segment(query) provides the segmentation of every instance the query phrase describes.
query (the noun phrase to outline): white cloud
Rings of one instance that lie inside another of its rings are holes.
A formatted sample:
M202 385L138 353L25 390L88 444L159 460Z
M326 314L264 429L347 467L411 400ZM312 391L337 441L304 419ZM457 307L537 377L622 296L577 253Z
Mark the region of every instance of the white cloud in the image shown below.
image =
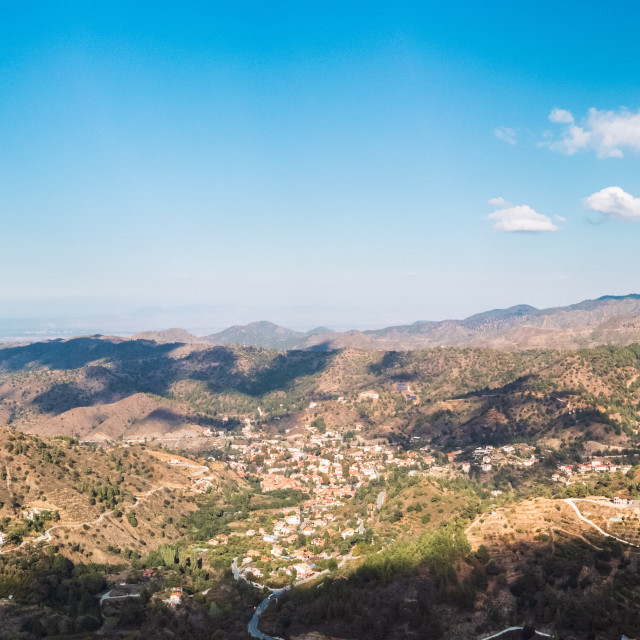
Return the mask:
M501 208L510 207L511 203L505 200L504 198L500 197L495 197L497 198L492 198L488 200L488 204L489 204L497 208Z
M607 218L612 219L632 221L640 221L640 198L633 196L617 186L613 186L601 190L584 199L584 205L588 208L597 211Z
M552 150L571 155L583 150L594 150L599 158L612 157L622 157L625 149L640 153L640 110L634 113L624 108L614 111L601 111L594 108L589 109L587 115L578 126L570 112L562 109L554 108L549 115L549 120L554 123L564 125L560 138L552 139L543 143Z
M499 208L489 215L488 219L495 221L494 225L494 229L505 232L539 232L556 231L558 228L548 216L539 213L527 205L512 206L507 202L501 198L492 198L489 203Z
M557 108L554 108L551 112L549 116L549 121L556 123L574 123L574 118L570 111Z
M559 215L555 215L554 217L557 221L562 222L566 222L567 219L564 217Z
M495 129L494 134L497 138L514 146L517 142L516 136L516 132L514 129L507 127L503 126Z

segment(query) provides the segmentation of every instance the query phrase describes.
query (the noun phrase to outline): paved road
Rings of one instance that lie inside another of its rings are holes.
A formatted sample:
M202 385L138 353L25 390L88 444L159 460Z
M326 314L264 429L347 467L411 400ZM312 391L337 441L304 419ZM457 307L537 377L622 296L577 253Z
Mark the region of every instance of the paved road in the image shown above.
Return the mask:
M492 640L493 638L497 638L506 633L513 631L523 630L525 628L521 626L516 626L514 627L510 627L490 636L483 639L484 640ZM535 630L534 634L539 636L546 637L552 637L551 635L546 633Z
M582 514L572 498L564 499L564 501L571 506L576 513L579 519L587 523L594 528L600 533L604 536L614 539L622 543L638 548L640 546L630 542L612 535L608 533L603 530L597 525L592 521L587 518Z
M280 638L275 638L261 632L258 628L259 619L262 613L267 609L272 598L276 598L284 592L289 590L292 586L288 586L281 589L274 590L268 597L264 599L256 609L248 625L248 631L251 636L260 640L283 640ZM315 580L320 577L329 573L328 569L313 575L308 578L296 582L294 586L299 586ZM351 551L349 555L344 557L337 565L342 568L348 560L355 559ZM245 579L238 573L238 577L236 577L236 571L234 571L234 579ZM235 563L237 571L237 557L232 564L232 571ZM260 584L252 583L254 587L260 588Z
M99 636L102 632L102 628L106 621L102 611L104 602L110 600L130 598L139 598L141 593L136 593L128 594L120 596L111 596L112 589L102 595L99 602L100 611L103 619L102 625L99 630L96 631Z
M376 504L378 510L380 510L382 507L384 503L386 496L386 491L381 491L378 495L377 497Z
M248 631L251 636L259 640L282 640L282 639L265 634L258 629L258 625L259 619L262 614L267 609L272 598L276 598L284 592L290 589L290 587L285 587L285 588L277 590L272 593L259 604L254 613L248 625Z
M119 599L130 598L139 598L141 593L135 593L127 594L119 596L111 596L112 589L108 591L100 597L100 606L102 609L103 602L107 600Z
M272 598L276 598L283 593L292 587L288 586L280 589L273 590L271 594L260 603L256 609L247 627L249 634L254 638L261 640L283 640L280 638L275 638L261 632L258 628L259 619L262 614L267 609ZM237 557L233 559L231 567L234 579L247 581L245 577L241 575L237 563ZM324 570L306 579L296 582L296 586L301 585L314 580L323 575L327 574L329 570ZM344 566L346 560L352 558L351 554L342 560L339 566ZM261 584L250 582L254 587L260 589L264 588Z

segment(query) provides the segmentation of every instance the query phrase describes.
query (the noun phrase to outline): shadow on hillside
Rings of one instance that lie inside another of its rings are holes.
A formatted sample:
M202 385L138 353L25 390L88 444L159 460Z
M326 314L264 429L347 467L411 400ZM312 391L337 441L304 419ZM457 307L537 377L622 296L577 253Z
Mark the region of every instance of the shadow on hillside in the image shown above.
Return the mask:
M374 640L401 640L407 638L446 638L453 623L477 613L476 637L483 637L527 620L539 628L553 628L560 638L569 635L583 638L619 637L628 632L633 638L640 629L640 612L627 604L640 587L640 580L634 564L624 557L620 546L602 541L603 551L598 551L581 540L551 540L547 534L534 543L516 544L506 539L488 544L490 550L483 555L456 551L445 538L432 531L413 545L409 542L396 543L381 553L370 557L358 568L346 576L324 579L322 586L291 590L281 595L264 616L261 628L276 636L292 635L301 636L311 629L344 637L365 637ZM484 596L489 590L498 601L505 602L502 592L513 604L509 607L488 607ZM532 627L503 636L512 639L534 637ZM610 574L617 570L616 582L611 586ZM466 572L455 571L460 564L466 565Z
M524 375L500 387L479 389L452 396L451 400L471 400L467 405L469 412L455 411L450 408L439 409L427 415L418 416L407 431L404 446L411 448L416 444L410 439L415 436L430 440L433 444L446 449L484 445L503 446L523 438L529 438L565 424L563 416L555 417L546 424L536 425L514 418L509 412L523 402L540 402L535 395L528 400L523 398L520 394L531 391L533 385L539 378L534 375ZM566 416L566 425L575 424L575 419L571 416ZM393 432L389 431L382 437L393 437Z
M367 366L367 372L380 378L378 382L408 382L415 381L420 376L415 372L397 370L410 364L410 357L406 352L396 351L386 351L379 362L372 363Z
M158 421L166 423L173 426L179 426L184 420L184 416L170 409L164 408L159 408L154 410L139 422L142 424L153 421Z
M319 343L308 347L304 350L313 352L316 351L321 351L325 352L336 351L338 350L330 340L326 340Z
M492 397L526 391L531 391L529 384L539 377L533 374L529 374L517 378L511 382L501 386L492 388L487 387L452 396L451 399L456 400L483 397Z
M458 395L453 399L475 399L477 403L472 416L457 427L455 437L451 439L450 445L455 446L490 444L496 446L510 444L516 439L539 437L556 429L562 429L576 424L576 416L565 412L566 403L561 399L570 393L563 391L554 391L552 395L536 393L536 383L541 379L536 374L529 374L520 377L507 384L493 388L486 388ZM543 407L546 418L539 423L515 418L520 407L528 405L534 408ZM550 408L555 412L552 417L547 413ZM601 415L597 413L596 418L602 419Z
M227 347L218 346L192 353L180 358L171 357L170 353L183 343L161 344L144 340L113 342L96 337L62 340L0 350L0 371L14 372L44 367L60 370L71 370L95 363L88 375L98 378L104 376L99 385L82 385L72 382L61 382L53 385L34 399L33 403L46 413L61 413L72 408L116 401L137 393L144 393L166 396L172 384L179 380L192 380L204 382L209 393L239 393L254 397L259 397L276 391L289 392L301 382L310 385L309 377L320 373L330 365L337 352L308 350L278 352L255 348Z
M181 345L182 343L162 344L146 340L136 340L115 342L96 336L63 340L55 340L30 344L25 346L11 347L0 349L0 371L13 372L31 368L46 367L53 369L76 369L98 360L115 363L133 359L160 358Z
M87 406L93 404L91 396L83 389L72 383L61 383L52 386L46 391L34 398L33 403L42 411L46 413L61 413L78 407Z
M203 353L193 354L193 360L199 360L204 367L193 372L192 378L206 382L208 390L213 393L222 393L234 391L254 397L258 397L277 391L290 391L297 380L318 374L327 368L335 357L336 352L304 350L295 350L275 354L271 352L249 348L238 354L225 347L216 347ZM252 369L247 361L254 357L255 365ZM202 363L203 358L208 362ZM238 361L241 355L242 362Z

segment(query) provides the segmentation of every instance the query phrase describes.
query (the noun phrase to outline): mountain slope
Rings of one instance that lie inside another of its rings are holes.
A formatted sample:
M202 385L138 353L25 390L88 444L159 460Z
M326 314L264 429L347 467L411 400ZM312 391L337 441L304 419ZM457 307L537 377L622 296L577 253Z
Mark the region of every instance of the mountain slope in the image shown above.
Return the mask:
M633 294L626 296L605 296L596 300L587 300L574 305L540 310L527 305L519 305L506 309L498 309L473 315L463 320L446 320L438 322L417 322L411 325L390 327L379 330L314 335L305 342L307 347L322 344L332 348L349 347L382 350L406 350L437 346L479 346L508 349L549 348L565 349L588 348L607 343L624 344L640 341L640 295Z
M303 345L306 337L305 333L287 329L266 321L261 321L242 326L233 326L221 332L207 336L206 341L214 345L224 345L235 344L265 348L288 349L297 348Z
M368 350L410 350L440 346L478 346L506 349L548 348L565 349L587 348L609 343L626 345L640 340L640 294L630 294L625 296L607 296L562 307L539 309L525 304L478 313L461 320L451 319L440 321L417 321L410 325L401 325L362 331L355 330L339 332L320 327L307 332L296 331L265 321L233 326L220 332L201 338L173 329L165 332L137 334L134 338L146 338L159 342L208 343L216 345L240 345L282 350L299 349L325 349L354 348Z
M523 436L553 438L568 425L577 425L566 404L586 415L580 429L585 432L594 425L590 439L625 440L634 432L637 417L634 411L640 401L640 347L603 347L575 352L544 350L496 350L466 347L387 352L346 349L341 351L311 350L281 351L244 347L199 346L193 351L185 351L183 345L160 345L147 341L123 341L95 338L39 344L35 353L32 345L0 349L0 422L24 432L41 435L72 435L90 442L156 440L174 448L212 446L206 429L231 431L248 419L261 421L276 430L295 428L310 420L309 407L312 401L331 427L346 428L360 422L371 434L418 434L451 447L476 442L505 443ZM409 384L420 404L409 403L397 389L398 383ZM361 393L373 390L380 395L375 404L362 403ZM612 427L604 437L603 424Z
M189 420L189 416L178 407L169 405L141 393L136 393L113 403L76 407L38 423L32 427L26 426L24 432L34 431L41 435L62 435L78 437L82 440L94 442L109 442L124 438L134 440L160 438L179 439L183 437L191 438L201 436L202 429Z

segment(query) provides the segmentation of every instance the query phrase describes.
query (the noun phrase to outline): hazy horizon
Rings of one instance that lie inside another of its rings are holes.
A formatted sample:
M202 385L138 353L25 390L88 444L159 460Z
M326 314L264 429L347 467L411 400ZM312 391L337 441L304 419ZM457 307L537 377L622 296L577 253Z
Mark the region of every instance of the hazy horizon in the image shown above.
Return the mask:
M430 317L426 316L404 317L390 310L381 314L373 314L364 309L348 308L337 308L303 305L291 308L273 308L229 307L199 303L174 307L150 306L133 309L128 312L121 312L48 316L0 317L0 341L12 341L45 339L83 335L90 333L127 336L146 331L157 331L173 328L182 328L198 336L215 333L236 325L244 325L254 322L267 321L293 330L305 332L320 327L338 331L381 329L389 326L410 324L421 321L461 320L475 314L498 309L504 309L521 304L532 306L540 309L569 306L584 300L568 300L561 304L533 305L529 302L523 301L508 305L476 309L458 316ZM607 293L601 295L632 295L633 291L620 294ZM602 296L594 296L586 299L595 299Z

